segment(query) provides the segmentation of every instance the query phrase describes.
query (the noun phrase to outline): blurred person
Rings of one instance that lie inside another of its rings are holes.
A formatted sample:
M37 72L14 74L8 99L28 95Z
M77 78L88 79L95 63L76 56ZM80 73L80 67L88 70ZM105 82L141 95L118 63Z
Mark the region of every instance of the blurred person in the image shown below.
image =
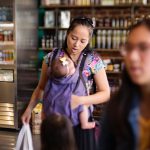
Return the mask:
M22 116L22 123L28 123L31 117L31 113L40 95L44 90L43 105L43 111L46 117L47 117L52 113L68 114L69 118L74 121L73 124L74 133L77 145L79 150L94 150L96 145L95 136L95 128L89 129L82 129L79 117L79 115L83 110L83 106L89 106L93 104L99 104L108 101L110 95L110 91L108 82L103 62L99 55L94 51L90 50L89 45L94 29L93 22L91 19L83 16L84 17L77 17L72 20L70 26L67 31L66 38L64 44L62 48L57 48L52 51L45 56L42 66L42 70L40 80L36 88L33 93L30 101L28 106L26 110ZM57 84L53 79L50 73L51 69L51 63L56 59L62 57L70 58L74 64L76 69L74 74L70 76L70 83L63 81L62 85L58 90ZM96 93L89 95L89 91L92 87L94 80L97 87ZM89 118L91 118L91 107L88 107L89 111ZM72 86L72 92L68 91L68 86ZM64 91L59 90L61 88L67 89ZM64 105L63 110L62 105ZM59 97L59 101L57 100Z
M125 66L124 70L122 74L122 83L120 88L116 95L111 99L106 112L104 121L102 127L102 132L99 141L99 145L98 150L150 150L150 18L145 18L132 26L128 35L126 43L122 53L124 58Z
M51 115L47 117L42 121L41 128L41 150L77 150L75 145L75 141L73 131L72 124L68 118L63 115L55 114L51 114Z

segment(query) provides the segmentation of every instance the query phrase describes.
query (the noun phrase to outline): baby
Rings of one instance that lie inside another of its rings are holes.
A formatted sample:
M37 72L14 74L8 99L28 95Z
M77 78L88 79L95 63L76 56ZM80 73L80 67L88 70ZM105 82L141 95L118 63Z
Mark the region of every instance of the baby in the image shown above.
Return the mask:
M74 74L76 70L75 67L75 66L72 60L68 58L64 57L60 57L62 58L56 58L56 59L52 61L51 68L51 72L53 77L61 79L60 78L64 79L63 78L65 77L66 78ZM89 115L88 106L83 106L83 111L81 111L81 113L79 115L80 122L81 124L81 128L84 129L90 129L95 127L95 122L88 122ZM72 92L71 90L70 92Z

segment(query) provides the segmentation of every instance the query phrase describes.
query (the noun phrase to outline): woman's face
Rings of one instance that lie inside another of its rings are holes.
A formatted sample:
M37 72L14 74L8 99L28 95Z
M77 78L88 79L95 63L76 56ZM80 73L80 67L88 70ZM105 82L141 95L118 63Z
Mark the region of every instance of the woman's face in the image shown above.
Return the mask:
M126 47L125 46L126 52L126 53L125 57L124 57L127 70L133 82L140 86L145 85L150 85L150 30L148 29L144 26L140 26L136 28L129 34L129 35Z
M89 41L90 37L89 28L85 26L81 25L76 26L68 35L67 38L67 49L70 54L75 54L73 55L80 54L82 51L87 45Z

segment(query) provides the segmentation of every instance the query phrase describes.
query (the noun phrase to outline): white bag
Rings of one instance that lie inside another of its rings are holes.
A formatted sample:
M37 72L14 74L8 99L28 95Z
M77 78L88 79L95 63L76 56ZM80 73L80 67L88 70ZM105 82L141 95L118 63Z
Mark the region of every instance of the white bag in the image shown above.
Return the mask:
M16 150L33 150L33 148L32 137L30 128L29 124L24 124L22 127L22 128L19 133L17 140L16 146Z

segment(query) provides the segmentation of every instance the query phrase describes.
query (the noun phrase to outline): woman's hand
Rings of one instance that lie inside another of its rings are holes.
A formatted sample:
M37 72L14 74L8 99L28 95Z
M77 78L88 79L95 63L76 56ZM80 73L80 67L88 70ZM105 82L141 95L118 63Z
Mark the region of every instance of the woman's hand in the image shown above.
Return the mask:
M74 109L78 107L81 103L80 96L74 95L72 95L71 100L71 109Z
M30 109L26 109L26 110L22 116L21 119L23 124L27 124L25 123L29 124L31 117L31 110Z

